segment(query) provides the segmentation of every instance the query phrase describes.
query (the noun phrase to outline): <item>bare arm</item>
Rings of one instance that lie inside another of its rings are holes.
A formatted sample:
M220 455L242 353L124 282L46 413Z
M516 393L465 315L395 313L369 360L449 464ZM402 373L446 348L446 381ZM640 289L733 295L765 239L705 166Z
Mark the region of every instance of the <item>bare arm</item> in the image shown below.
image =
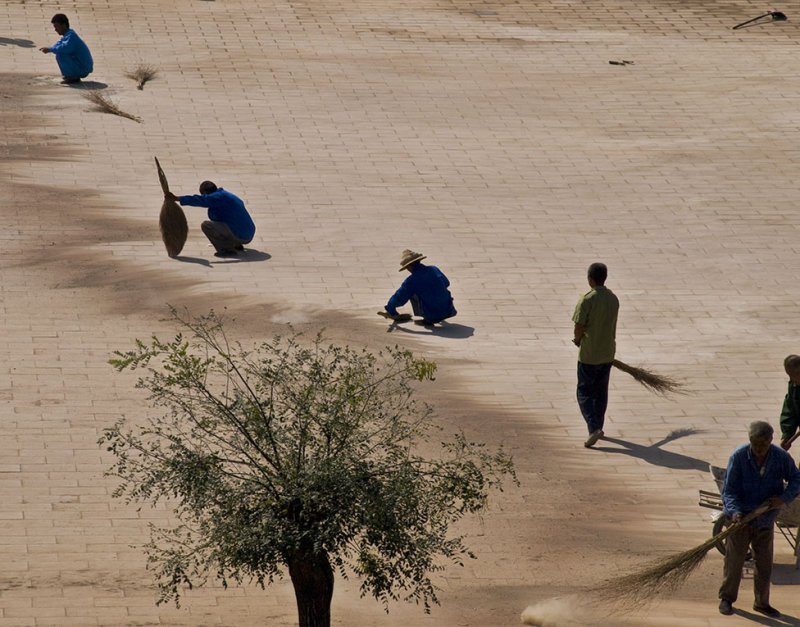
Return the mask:
M574 326L574 335L573 342L576 346L580 346L581 341L585 331L585 329L582 325L576 324Z

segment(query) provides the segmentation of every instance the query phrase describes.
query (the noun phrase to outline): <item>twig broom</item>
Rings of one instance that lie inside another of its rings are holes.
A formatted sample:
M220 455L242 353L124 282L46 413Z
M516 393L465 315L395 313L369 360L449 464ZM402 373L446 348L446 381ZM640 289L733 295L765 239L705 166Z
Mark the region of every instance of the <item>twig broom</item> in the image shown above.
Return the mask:
M169 257L173 258L179 255L187 239L188 233L188 224L184 213L179 205L175 201L164 198L159 217L159 225L163 241L168 253ZM164 193L169 192L168 182L157 158L155 159L160 184Z
M611 362L613 366L632 376L636 380L648 389L662 396L666 396L668 393L687 394L683 383L672 378L652 372L643 368L631 366L621 361L615 359Z
M634 610L662 592L672 592L679 588L701 563L710 549L749 522L769 509L769 504L765 502L752 512L708 540L694 548L672 556L634 573L609 580L591 590L592 594L599 600L623 610Z

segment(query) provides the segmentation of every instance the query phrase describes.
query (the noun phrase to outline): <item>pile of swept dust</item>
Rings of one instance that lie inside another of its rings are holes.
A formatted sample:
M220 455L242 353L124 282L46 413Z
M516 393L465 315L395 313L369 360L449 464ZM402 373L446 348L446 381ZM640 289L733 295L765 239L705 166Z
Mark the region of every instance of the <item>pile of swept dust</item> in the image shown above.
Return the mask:
M572 595L567 597L558 597L545 600L526 608L521 615L521 620L524 624L535 625L541 627L575 627L581 625L591 624L593 620L597 620L597 615L590 616L588 611L583 606L577 596Z

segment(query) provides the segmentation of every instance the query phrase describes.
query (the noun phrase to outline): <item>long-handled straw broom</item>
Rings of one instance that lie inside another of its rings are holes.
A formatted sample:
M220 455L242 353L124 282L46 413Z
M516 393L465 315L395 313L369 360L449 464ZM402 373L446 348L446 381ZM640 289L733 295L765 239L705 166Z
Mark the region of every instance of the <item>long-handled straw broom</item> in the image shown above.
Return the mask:
M174 201L165 198L162 204L159 219L159 226L164 244L170 257L178 257L187 239L188 233L188 224L184 213L179 205ZM168 182L157 158L155 159L159 180L164 193L169 192Z
M630 375L648 389L660 395L664 396L668 393L687 394L683 383L672 378L652 372L643 368L632 366L616 359L611 363L615 367Z
M701 563L708 552L720 542L758 516L767 511L771 507L765 501L756 509L718 534L694 548L674 555L634 573L615 578L601 584L591 590L592 594L599 600L623 610L634 610L662 592L670 592L676 590Z

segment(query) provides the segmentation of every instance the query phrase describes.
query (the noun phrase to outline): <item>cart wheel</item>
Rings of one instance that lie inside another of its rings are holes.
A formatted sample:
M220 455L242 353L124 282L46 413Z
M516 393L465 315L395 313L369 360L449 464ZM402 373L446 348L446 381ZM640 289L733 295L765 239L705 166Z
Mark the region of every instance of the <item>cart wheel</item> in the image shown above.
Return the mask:
M731 523L727 516L722 515L713 524L712 531L712 535L716 536L728 527ZM722 555L726 555L726 539L723 539L715 542L715 546ZM752 551L748 548L746 556L746 560L750 560L753 558Z

